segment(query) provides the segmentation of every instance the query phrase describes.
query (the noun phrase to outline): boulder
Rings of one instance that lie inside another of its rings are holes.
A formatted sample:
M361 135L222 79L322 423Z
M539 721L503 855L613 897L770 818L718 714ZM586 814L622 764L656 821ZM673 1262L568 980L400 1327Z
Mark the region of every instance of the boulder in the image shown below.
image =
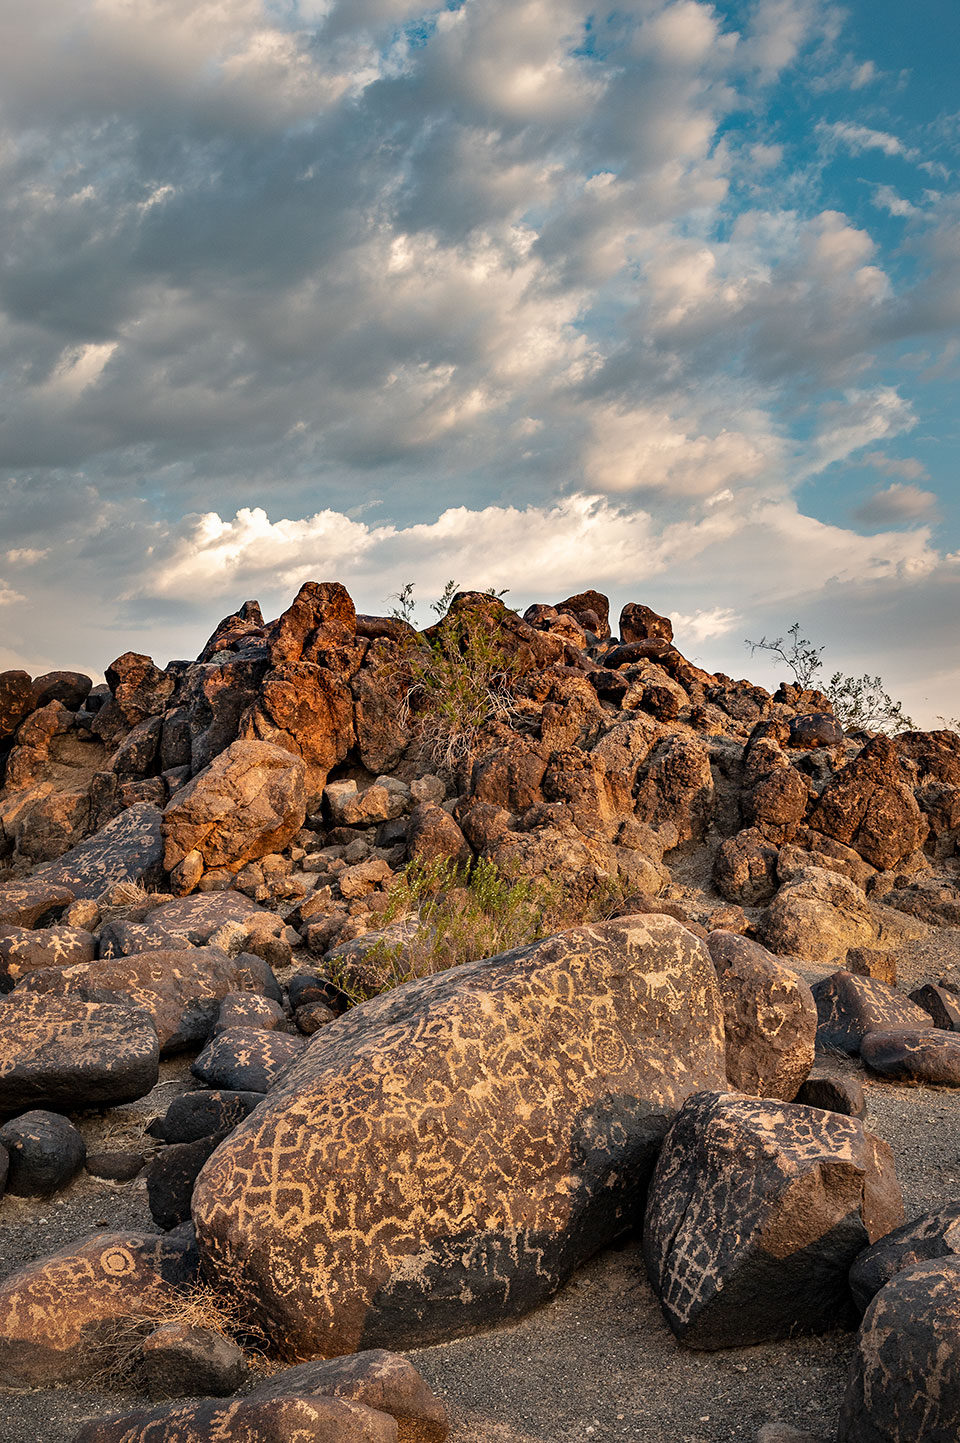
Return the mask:
M461 966L386 993L322 1030L262 1105L221 1146L199 1177L192 1208L207 1268L234 1291L288 1357L341 1353L402 1340L406 1346L448 1337L524 1311L551 1295L577 1264L635 1221L645 1179L670 1118L690 1092L723 1084L723 1027L716 977L705 947L679 924L661 915L582 927L498 957Z
M860 1119L865 1117L867 1109L862 1085L858 1075L842 1072L826 1063L817 1063L797 1093L794 1101L804 1105Z
M28 672L20 670L7 670L0 673L0 744L13 738L22 722L36 706L34 685Z
M720 894L729 901L744 907L762 906L773 898L778 888L777 870L778 858L777 848L769 842L761 831L755 828L748 828L725 840L718 849L713 863L713 881Z
M112 886L122 882L140 883L148 887L159 882L162 874L161 812L150 802L141 802L127 808L105 826L55 861L41 867L33 874L35 882L68 888L76 899L96 899Z
M449 1431L448 1411L427 1385L408 1358L379 1348L343 1357L306 1363L281 1371L256 1387L249 1396L260 1399L292 1393L313 1396L328 1396L366 1405L395 1417L398 1428L398 1443L443 1443Z
M845 738L843 729L835 717L828 713L810 713L793 717L790 722L789 733L789 747L801 750L811 750L843 746Z
M645 605L631 602L626 604L621 611L619 621L619 630L621 641L625 644L652 639L660 639L672 643L674 634L672 623L669 618L660 615Z
M119 1232L102 1232L78 1244L74 1242L44 1259L30 1263L0 1283L0 1384L6 1387L34 1387L80 1380L103 1365L96 1346L115 1321L148 1312L169 1298L171 1289L186 1287L195 1279L197 1259L192 1237L186 1230L167 1236Z
M956 1443L960 1424L960 1257L948 1256L921 1263L895 1274L870 1302L860 1328L839 1422L838 1443Z
M269 997L243 991L228 993L220 1003L214 1028L215 1034L237 1026L259 1027L263 1030L272 1031L282 1027L285 1017L282 1007Z
M234 1341L216 1330L184 1323L170 1322L159 1327L145 1339L140 1360L148 1394L153 1399L205 1396L226 1396L237 1391L244 1381L248 1367L241 1350Z
M174 675L157 667L149 656L127 651L106 668L105 676L115 703L128 726L134 727L145 719L163 713L172 698L176 684Z
M56 1113L38 1110L24 1113L0 1127L0 1143L9 1156L9 1169L6 1187L11 1194L29 1197L46 1197L64 1187L82 1167L86 1156L86 1148L80 1132L66 1117Z
M204 1043L217 1019L221 1000L229 994L247 990L263 997L277 991L277 983L266 963L252 954L242 953L232 959L214 946L152 951L132 956L103 959L62 969L50 968L31 972L18 986L20 992L40 993L50 997L82 996L96 998L112 993L127 996L152 1016L163 1056Z
M870 946L878 939L879 927L861 890L846 878L835 872L810 866L782 886L767 909L763 923L764 941L773 952L795 955L811 961L830 962L844 958L850 946Z
M85 1169L91 1176L101 1179L120 1182L130 1182L141 1173L145 1164L145 1158L142 1153L129 1149L88 1152L84 1162Z
M284 749L265 742L248 740L235 742L172 798L163 815L164 865L171 872L196 852L205 868L223 867L235 873L246 863L282 849L302 827L306 815L305 772L303 760Z
M854 760L842 769L827 786L810 817L810 827L853 848L867 861L882 871L891 869L917 849L925 838L927 827L912 790L903 776L897 742L881 734L868 743Z
M206 945L220 929L231 924L245 924L256 918L273 916L236 891L202 893L178 898L162 899L160 905L153 906L142 920L121 919L105 922L100 933L100 958L114 957L161 949L176 949Z
M286 1396L262 1400L240 1399L222 1403L210 1400L129 1413L85 1424L72 1443L208 1443L215 1439L219 1443L397 1443L397 1424L388 1414L357 1404L326 1397L315 1398Z
M44 674L36 678L33 684L37 707L41 707L52 701L58 701L69 710L75 712L83 707L92 688L92 679L84 674L73 671L58 670Z
M64 967L91 961L97 956L97 939L84 929L66 926L32 929L0 925L0 989L7 990L28 972L47 967Z
M13 992L0 1005L0 1114L38 1107L72 1111L133 1101L147 1094L158 1081L159 1042L150 1014L128 1001L94 1002L72 997L54 997L28 992Z
M278 668L265 676L256 700L246 712L240 724L240 738L270 743L304 759L304 785L308 804L318 804L331 769L345 758L355 739L353 697L348 683L339 675L314 664L300 662Z
M447 858L459 865L468 865L472 859L472 852L460 828L451 815L435 803L425 802L417 805L411 813L407 841L407 853L409 858L428 863Z
M223 1139L229 1135L230 1127L192 1141L173 1144L164 1148L152 1159L147 1172L147 1191L151 1216L162 1230L172 1229L189 1219L192 1195L196 1179L203 1165Z
M910 1000L928 1014L936 1027L947 1031L960 1032L960 998L951 989L934 984L925 984L909 993Z
M709 933L707 944L717 971L725 1021L727 1079L732 1090L791 1102L813 1066L818 1010L809 986L795 973L781 964L759 944L729 932L717 931Z
M816 983L812 989L818 1012L818 1043L852 1055L860 1051L862 1040L870 1032L904 1028L925 1029L934 1027L929 1014L891 987L877 980L855 975L841 969Z
M960 1087L960 1035L929 1027L922 1030L879 1030L868 1033L861 1041L860 1052L863 1060L873 1072L890 1079L928 1085Z
M304 1038L250 1027L235 1027L218 1034L209 1042L190 1069L197 1078L211 1088L265 1093L269 1091L282 1071L303 1051Z
M707 748L698 737L679 734L668 738L657 747L647 764L637 793L636 812L639 819L663 826L666 822L676 825L679 843L703 839L713 814L714 800L714 785Z
M74 901L74 892L69 888L57 883L52 883L34 876L27 879L0 883L0 925L25 928L33 928L46 916L60 913Z
M172 1100L164 1117L156 1119L147 1128L150 1135L168 1143L190 1142L223 1130L230 1130L263 1101L263 1093L246 1091L213 1090L183 1093Z
M850 1274L850 1286L856 1303L862 1314L880 1290L897 1274L919 1263L942 1257L960 1256L960 1202L952 1202L941 1208L925 1213L891 1232L863 1251L854 1262Z
M668 1134L651 1183L642 1242L648 1275L672 1330L687 1345L708 1350L772 1341L799 1333L821 1332L849 1321L853 1307L846 1276L858 1252L902 1221L903 1209L890 1149L853 1119L807 1107L707 1092L689 1100Z

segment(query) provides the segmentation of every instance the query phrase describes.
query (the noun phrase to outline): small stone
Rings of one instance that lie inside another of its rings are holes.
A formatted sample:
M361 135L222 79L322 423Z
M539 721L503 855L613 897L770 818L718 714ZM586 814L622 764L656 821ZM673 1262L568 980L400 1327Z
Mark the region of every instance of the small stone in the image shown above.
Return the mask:
M311 1035L323 1027L336 1020L337 1014L323 1002L316 1002L299 1007L294 1014L294 1020L300 1032L306 1035Z
M226 1396L236 1391L244 1381L248 1369L242 1352L234 1341L214 1329L169 1322L149 1335L143 1345L141 1360L149 1396L154 1400L190 1396Z
M960 997L949 989L933 984L926 984L909 993L910 1000L930 1015L936 1028L954 1032L960 1032Z
M896 955L871 948L854 947L848 949L845 961L845 970L860 976L871 977L892 987L897 983Z
M794 1099L796 1103L860 1119L866 1115L866 1103L862 1085L858 1077L835 1070L822 1064L815 1066Z
M93 899L85 898L72 903L64 913L63 920L66 925L92 932L99 924L101 915L99 903Z
M145 1158L143 1154L135 1151L102 1151L86 1154L85 1169L91 1176L105 1180L123 1182L130 1181L139 1175L145 1165Z
M83 1164L87 1149L78 1130L64 1115L37 1110L22 1115L0 1127L0 1142L10 1156L6 1190L11 1194L28 1197L47 1197L66 1186Z

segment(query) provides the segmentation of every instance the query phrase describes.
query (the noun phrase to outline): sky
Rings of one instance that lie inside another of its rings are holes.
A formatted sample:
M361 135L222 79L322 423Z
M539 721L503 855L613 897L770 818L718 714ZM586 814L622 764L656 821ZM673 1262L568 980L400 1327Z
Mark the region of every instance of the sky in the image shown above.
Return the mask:
M626 0L610 9L564 0L44 0L1 0L0 27L0 667L80 667L96 674L128 648L167 659L195 656L217 620L253 596L275 615L306 579L344 581L363 611L383 612L404 582L415 581L424 616L446 582L504 589L519 608L591 586L673 615L679 648L703 665L774 685L784 674L744 645L798 622L834 671L877 674L923 725L960 715L960 418L960 116L956 78L960 17L957 0Z

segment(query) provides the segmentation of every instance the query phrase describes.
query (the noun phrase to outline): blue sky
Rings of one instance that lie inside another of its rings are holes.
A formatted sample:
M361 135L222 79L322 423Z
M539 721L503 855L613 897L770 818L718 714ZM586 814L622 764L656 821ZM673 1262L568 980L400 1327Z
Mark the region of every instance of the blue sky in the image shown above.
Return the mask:
M341 578L370 611L412 578L426 600L447 581L507 587L518 606L592 585L673 613L680 646L706 665L774 682L743 641L799 622L836 669L878 672L923 722L960 713L960 666L954 634L960 583L957 387L960 378L959 5L929 0L907 7L889 0L630 0L607 12L576 0L350 0L50 0L42 7L6 0L0 29L0 666L101 668L122 649L193 656L216 619L252 594L277 610L306 577Z

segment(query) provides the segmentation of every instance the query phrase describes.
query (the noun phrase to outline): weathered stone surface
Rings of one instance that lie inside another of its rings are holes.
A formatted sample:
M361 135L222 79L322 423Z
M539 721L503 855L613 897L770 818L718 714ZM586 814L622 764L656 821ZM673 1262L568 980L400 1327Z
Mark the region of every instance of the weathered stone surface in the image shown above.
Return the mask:
M17 928L0 925L0 988L9 988L27 973L43 967L63 967L93 960L97 954L97 939L90 933L80 928L64 926L37 929Z
M259 1400L290 1393L314 1396L329 1396L366 1405L388 1414L396 1419L398 1427L398 1443L443 1443L449 1431L448 1411L427 1385L408 1358L379 1348L343 1357L306 1363L279 1372L253 1390L250 1396Z
M280 1074L303 1050L305 1038L247 1027L235 1027L219 1034L210 1041L190 1069L196 1077L210 1087L236 1091L268 1092Z
M52 968L33 971L19 984L19 990L61 997L77 995L95 998L116 993L128 996L152 1016L163 1056L203 1043L216 1022L221 1000L231 993L246 991L262 994L276 990L277 985L266 963L251 954L242 953L232 959L215 947L158 950L132 956L99 960L62 969Z
M273 744L303 758L305 765L304 783L308 805L315 805L319 800L331 769L345 758L355 739L353 698L349 685L341 676L317 665L301 662L277 668L264 678L257 700L247 711L240 725L240 738Z
M583 592L575 594L557 603L555 609L559 612L568 612L576 616L582 616L591 612L596 616L598 624L595 634L602 639L610 636L609 613L609 599L603 594L591 588Z
M836 872L846 877L860 889L865 890L870 879L877 875L875 869L867 863L852 849L832 839L817 833L808 833L804 838L804 846L786 844L780 848L776 872L781 882L791 881L801 872L812 866L825 870Z
M52 701L59 701L69 710L76 711L82 708L92 688L92 679L84 674L74 671L59 670L43 674L35 679L33 686L36 699L35 706L41 707Z
M678 841L700 840L704 837L712 815L714 802L714 786L708 751L700 739L693 736L678 735L668 739L657 747L647 767L637 793L636 812L639 819L661 825L670 821L677 827Z
M804 1105L860 1119L865 1117L867 1109L862 1085L858 1076L832 1068L828 1063L817 1063L801 1086L794 1101Z
M707 944L718 974L725 1021L727 1079L734 1091L792 1101L813 1065L818 1012L809 985L758 944L729 932L716 931L709 933Z
M282 849L302 826L306 815L303 760L286 750L261 741L236 741L175 796L163 814L164 866L172 871L192 852L198 852L206 868L225 867L235 872L245 863Z
M149 656L128 651L106 668L105 676L117 706L129 726L135 726L146 718L156 716L164 711L175 690L175 677L157 667Z
M159 1327L145 1339L141 1354L141 1366L150 1399L230 1395L242 1385L247 1372L247 1365L242 1352L235 1342L213 1329L172 1322Z
M956 1443L960 1428L960 1257L949 1256L922 1263L896 1274L873 1298L861 1325L839 1423L838 1443Z
M160 1302L172 1288L187 1286L195 1278L197 1258L192 1239L181 1233L166 1236L104 1231L79 1244L72 1243L48 1257L27 1265L0 1284L0 1384L9 1387L32 1387L81 1379L101 1365L94 1346L113 1320Z
M207 1265L240 1296L288 1356L349 1352L360 1346L433 1340L523 1311L552 1293L577 1263L618 1232L633 1214L657 1144L677 1106L695 1089L723 1084L723 1035L715 974L704 946L671 918L629 918L569 932L499 957L459 967L381 996L316 1035L303 1058L207 1164L194 1191L194 1215Z
M850 1286L856 1303L862 1314L879 1290L897 1274L919 1263L942 1257L960 1256L960 1202L953 1202L939 1209L925 1213L896 1229L867 1248L857 1257L850 1271Z
M844 742L844 731L834 716L828 713L811 713L791 718L789 733L789 744L792 748L804 750L842 746Z
M648 1197L643 1242L647 1271L672 1330L688 1345L709 1350L769 1341L801 1332L820 1332L849 1320L852 1304L847 1281L848 1268L862 1248L899 1224L904 1214L890 1149L850 1118L801 1106L705 1093L689 1100L665 1140Z
M248 923L252 918L272 916L237 891L224 891L198 894L166 900L151 909L141 921L119 920L105 922L100 933L100 958L127 955L154 950L205 946L220 928L232 923Z
M873 978L895 988L897 981L897 964L895 955L881 950L857 947L848 949L843 969L857 975Z
M960 1033L960 997L950 989L933 984L925 984L909 993L910 1000L928 1014L937 1028Z
M338 582L326 583L306 582L301 587L295 599L274 625L269 640L270 656L275 667L303 662L329 664L337 661L339 653L350 653L356 642L356 613L354 603L345 588ZM356 670L355 665L339 669Z
M219 1144L229 1133L229 1127L192 1141L173 1144L164 1148L152 1159L147 1172L147 1189L150 1212L157 1225L164 1230L171 1229L188 1220L195 1181L203 1165Z
M933 1085L960 1087L960 1034L942 1031L931 1026L922 1030L878 1030L870 1032L862 1039L860 1047L861 1056L873 1072L895 1080Z
M353 677L350 684L354 702L354 721L357 749L363 766L376 775L388 771L401 759L410 738L402 709L402 700L395 676L391 674L388 658L396 653L389 643L375 642L368 653L365 664ZM377 662L386 663L385 669L378 669Z
M85 1169L90 1175L102 1179L123 1182L131 1181L141 1173L145 1164L144 1154L131 1150L112 1150L106 1151L88 1152L84 1162Z
M151 1123L148 1129L151 1135L169 1143L189 1142L235 1126L263 1101L264 1093L247 1091L212 1090L182 1094L172 1100L164 1117Z
M773 898L778 888L777 869L778 851L757 828L748 828L725 840L719 848L714 859L713 872L714 883L721 895L731 902L746 907L762 906Z
M221 1000L214 1026L215 1033L227 1030L231 1027L242 1026L258 1027L267 1031L275 1030L283 1025L285 1017L282 1007L270 998L251 991L230 992Z
M631 602L626 604L621 611L619 621L619 629L621 640L625 644L656 638L672 643L674 634L672 623L669 618L660 615L645 605Z
M813 961L830 962L844 958L850 946L870 946L878 938L879 928L863 894L854 884L840 874L811 866L781 887L767 909L763 924L764 940L773 952L795 955Z
M0 673L0 743L8 740L14 736L22 722L36 706L34 687L29 673L21 670L7 670Z
M929 1014L889 986L874 979L857 976L841 969L815 984L812 990L819 1016L818 1043L850 1054L857 1054L864 1037L871 1032L902 1028L925 1029L934 1027Z
M67 1184L83 1165L87 1150L80 1132L66 1117L56 1113L38 1110L25 1113L0 1127L0 1143L10 1156L6 1190L12 1194L29 1197L47 1197Z
M149 886L159 882L162 872L161 812L149 802L141 802L126 809L104 827L54 862L39 868L34 877L37 882L69 888L76 899L97 898L110 887L121 882L139 882Z
M397 1424L388 1414L335 1398L284 1397L261 1400L242 1399L225 1402L204 1401L126 1414L84 1425L72 1443L207 1443L215 1438L218 1443L398 1443Z
M891 869L917 849L926 834L926 825L912 791L901 774L897 742L887 736L878 736L866 745L857 757L839 772L828 785L811 815L810 826L853 848L878 869Z
M151 1016L132 1003L84 1001L80 999L14 992L0 1003L0 1114L33 1107L72 1110L83 1107L107 1106L135 1100L150 1091L157 1081L159 1044Z
M13 927L33 928L45 916L60 912L74 901L74 891L63 885L33 876L28 879L7 882L0 885L0 924Z
M455 820L441 807L426 801L415 807L410 816L407 844L408 856L427 863L445 858L460 864L468 864L472 859L471 850Z

